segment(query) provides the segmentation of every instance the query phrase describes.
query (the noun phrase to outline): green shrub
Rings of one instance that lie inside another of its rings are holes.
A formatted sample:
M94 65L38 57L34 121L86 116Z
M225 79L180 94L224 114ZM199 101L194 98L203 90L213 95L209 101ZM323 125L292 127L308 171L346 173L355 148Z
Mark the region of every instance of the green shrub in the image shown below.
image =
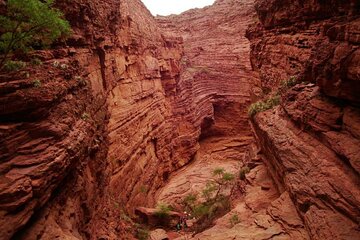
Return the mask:
M148 188L147 186L141 185L140 188L140 192L145 194L146 193L147 193L149 189Z
M235 215L232 215L229 221L230 221L231 226L233 226L239 223L240 221L238 215L234 214Z
M25 67L26 65L26 63L22 61L15 61L7 60L4 64L4 70L9 71L16 71L21 69Z
M256 113L260 112L265 111L274 107L280 104L280 97L277 95L263 101L259 101L252 104L250 106L248 110L248 113L250 117L254 116Z
M280 88L283 89L289 89L291 87L295 86L297 83L297 78L296 76L292 76L287 80L282 81Z
M240 169L239 173L239 177L241 180L245 180L246 176L246 174L250 172L250 169L248 167L244 167Z
M213 170L213 174L214 176L218 175L222 175L225 171L224 168L217 168Z
M136 234L137 239L141 240L145 240L149 239L150 234L148 229L145 228L140 225L137 225Z
M159 217L160 218L168 218L169 216L169 214L171 210L171 208L168 204L164 203L158 203L156 207L156 210L155 215Z
M121 210L120 215L120 219L129 223L133 223L132 219L126 214L124 210Z
M210 201L214 194L214 192L218 190L218 186L214 183L212 182L208 182L202 192L203 197L208 201Z
M222 179L224 182L228 182L232 181L235 177L233 174L225 172L225 173L222 174Z
M33 82L33 86L36 88L42 87L41 86L42 84L40 80L39 79L35 79Z
M188 206L193 206L197 200L197 195L192 193L191 193L187 195L186 195L183 201L184 204Z
M190 211L191 215L198 219L193 228L194 232L200 232L212 225L214 219L223 215L230 210L231 206L230 199L233 193L232 189L233 190L237 183L235 180L234 174L226 172L224 168L215 168L212 173L214 177L212 180L208 181L205 187L202 191L202 195L206 200L202 202L199 201L204 199L198 200L196 193L191 193L185 196L183 200L183 204L185 205L185 209ZM230 194L226 196L222 193L224 189L231 189Z
M69 35L71 30L69 24L66 20L62 19L63 15L60 11L52 7L54 0L8 0L6 3L6 10L4 14L0 16L1 35L0 36L0 53L2 56L0 59L0 70L8 56L13 50L25 52L30 50L34 47L42 47L50 46L53 42L61 37L65 37Z

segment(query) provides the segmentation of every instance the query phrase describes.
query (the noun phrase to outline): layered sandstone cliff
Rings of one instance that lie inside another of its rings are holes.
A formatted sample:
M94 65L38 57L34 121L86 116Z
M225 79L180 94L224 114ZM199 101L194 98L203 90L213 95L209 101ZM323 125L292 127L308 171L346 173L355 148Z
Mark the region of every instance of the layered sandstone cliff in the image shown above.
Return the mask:
M253 67L261 74L261 87L266 91L277 89L281 82L294 76L299 84L282 94L282 101L279 107L257 115L252 122L260 145L268 159L267 164L281 191L287 191L303 219L312 239L359 239L360 194L359 183L360 138L358 132L360 111L359 107L359 46L359 3L355 1L331 1L331 3L319 1L277 1L256 1L256 9L259 16L260 23L252 25L249 29L247 35L251 42L251 58Z
M231 212L220 219L215 226L194 237L202 239L355 239L359 237L360 196L359 183L360 156L359 65L359 5L355 0L346 2L334 0L329 4L322 1L287 1L217 0L213 6L188 11L180 15L154 18L139 0L56 1L71 24L74 35L65 43L58 43L54 50L33 52L44 64L0 75L0 239L133 239L134 227L127 220L135 208L141 206L154 206L159 199L180 199L182 182L187 184L200 175L198 169L211 171L211 167L223 164L231 166L250 160L253 167L249 175L245 195L239 198ZM283 93L281 106L257 115L249 125L247 107L265 92L276 91L280 82L294 76L307 83L299 84ZM231 214L239 214L241 222L232 228L227 225ZM253 145L256 139L263 150L257 153ZM256 136L251 135L251 124Z
M161 79L173 80L179 71L175 60L180 59L181 50L178 39L163 39L152 16L140 1L80 1L57 2L57 6L63 10L73 29L73 35L67 42L67 46L59 46L53 50L33 53L44 62L41 66L27 68L20 72L2 75L1 86L1 188L0 192L1 210L1 239L8 239L17 232L15 238L34 239L87 239L131 237L120 216L124 202L138 190L130 182L138 181L139 185L146 181L159 185L166 173L169 162L174 125L169 119L172 111L166 98L168 89L163 87ZM34 80L39 80L42 86L34 87ZM148 176L142 172L145 167L150 170ZM151 159L161 159L162 165ZM120 175L121 170L127 174Z
M237 27L236 20L236 11L244 6L233 9L230 26L226 27L227 21L222 14L229 7L229 3L219 1L218 8L213 8L218 19L203 18L204 24L193 22L200 27L193 32L192 40L186 42L183 52L183 35L160 31L153 17L140 1L75 1L70 4L58 2L57 6L63 10L74 31L66 46L59 45L56 50L35 52L34 55L43 61L43 65L9 75L3 75L1 100L3 108L1 115L2 179L1 184L2 238L7 239L17 233L16 238L32 239L75 238L104 238L131 237L120 215L139 206L154 206L156 190L168 179L170 173L190 162L199 147L198 140L201 135L222 134L235 131L230 128L211 129L215 114L230 113L233 108L240 109L240 118L234 121L239 131L249 136L250 132L246 119L246 113L252 72L246 56L249 52L249 45L244 37L247 21ZM210 27L211 23L213 33L202 41L197 34L198 29ZM250 1L237 20L246 19L251 6ZM41 82L41 87L34 87L34 79ZM236 39L231 36L237 32L241 32ZM218 48L222 48L222 55L217 55ZM227 39L221 40L221 34L227 35ZM236 49L230 48L231 44L237 45ZM216 27L225 21L225 26Z

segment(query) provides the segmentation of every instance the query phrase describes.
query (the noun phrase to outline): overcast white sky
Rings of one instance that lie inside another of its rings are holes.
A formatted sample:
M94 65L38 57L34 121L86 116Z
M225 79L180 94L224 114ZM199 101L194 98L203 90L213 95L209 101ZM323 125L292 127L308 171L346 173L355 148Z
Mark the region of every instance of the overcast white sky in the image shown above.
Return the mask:
M163 15L178 14L187 10L194 8L199 8L213 4L215 0L141 0L147 7L152 13L154 15Z

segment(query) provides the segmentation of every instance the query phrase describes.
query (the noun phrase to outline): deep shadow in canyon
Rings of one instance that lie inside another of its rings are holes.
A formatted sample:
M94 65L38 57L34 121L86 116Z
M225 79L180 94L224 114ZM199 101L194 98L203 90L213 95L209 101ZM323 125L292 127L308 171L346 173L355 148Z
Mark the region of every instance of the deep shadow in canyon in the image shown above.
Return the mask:
M179 15L153 17L140 0L54 1L71 25L73 32L65 45L58 45L53 49L30 52L28 56L41 59L42 65L27 67L18 71L0 72L0 239L135 239L139 226L134 224L135 210L140 207L154 208L160 200L177 206L187 193L203 190L214 168L221 167L235 174L242 166L250 166L242 193L232 200L231 209L215 221L208 229L187 238L198 239L360 239L360 47L360 7L358 1L284 0L216 0L212 6L190 10ZM252 103L277 98L277 103L250 116L247 111ZM170 239L182 237L167 228ZM235 224L230 224L233 215L239 216ZM0 1L0 11L4 10L6 1ZM34 79L42 82L40 87L34 87Z

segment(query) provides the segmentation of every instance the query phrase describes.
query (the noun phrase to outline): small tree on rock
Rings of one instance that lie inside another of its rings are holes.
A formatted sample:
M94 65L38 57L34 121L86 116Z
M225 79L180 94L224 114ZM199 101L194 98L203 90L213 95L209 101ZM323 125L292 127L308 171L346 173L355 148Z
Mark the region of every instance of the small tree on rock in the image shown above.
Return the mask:
M36 46L39 47L48 46L61 37L65 37L69 35L71 31L69 23L66 20L62 19L63 14L58 10L52 7L54 0L8 0L6 4L6 10L5 14L0 16L0 69L2 69L7 58L12 51L18 51L26 52Z

